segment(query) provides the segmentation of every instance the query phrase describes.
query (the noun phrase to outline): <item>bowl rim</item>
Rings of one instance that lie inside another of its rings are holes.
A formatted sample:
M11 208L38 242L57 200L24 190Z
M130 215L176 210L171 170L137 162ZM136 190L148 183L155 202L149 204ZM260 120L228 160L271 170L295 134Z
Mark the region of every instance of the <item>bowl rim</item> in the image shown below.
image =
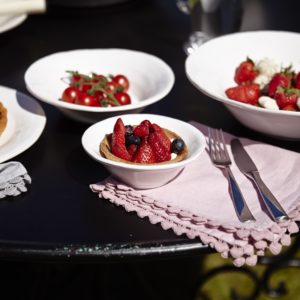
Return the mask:
M133 114L128 114L126 115L120 115L111 117L98 122L88 127L84 132L81 139L82 146L88 155L98 162L110 166L118 167L124 169L139 171L153 171L173 169L183 167L198 158L204 151L206 147L206 140L204 135L201 131L191 124L178 119L162 115L156 114L135 114L143 118L151 120L151 118L156 117L161 118L166 120L170 119L174 122L178 122L182 126L184 126L196 137L200 144L200 146L192 155L185 159L181 161L168 164L150 165L145 165L131 164L120 162L113 161L101 156L100 154L96 155L90 152L86 145L85 141L90 132L95 128L99 127L100 123L104 124L107 122L112 122L115 118L115 120L120 117L122 118L127 117L132 118Z
M119 112L128 110L132 110L145 107L158 101L164 98L171 90L175 82L175 76L173 71L171 67L162 59L156 55L141 51L122 48L83 48L81 49L76 49L56 52L42 57L33 62L26 70L24 74L24 79L27 90L35 97L40 100L44 102L60 108L68 109L77 111L96 112ZM113 107L94 107L75 104L66 102L56 99L46 98L42 97L31 88L28 77L29 77L32 70L37 64L46 59L53 57L57 55L64 55L69 53L84 52L89 52L87 51L98 52L107 52L111 51L118 52L125 52L133 54L142 55L146 56L160 64L162 69L164 69L169 78L168 82L164 85L164 89L159 93L158 93L153 96L139 102L126 105L117 106Z
M186 59L185 64L185 71L186 75L192 84L199 90L204 94L211 98L211 99L216 100L225 104L226 105L257 112L275 115L298 116L300 117L300 112L295 111L273 110L268 109L236 101L233 100L226 97L221 97L210 92L205 87L201 86L196 82L198 80L193 79L188 70L192 60L196 54L205 48L215 44L222 40L234 37L250 35L259 34L266 34L275 35L279 34L290 35L296 35L300 40L300 33L296 32L289 31L263 30L255 30L249 31L239 32L228 34L215 38L206 42L189 55Z

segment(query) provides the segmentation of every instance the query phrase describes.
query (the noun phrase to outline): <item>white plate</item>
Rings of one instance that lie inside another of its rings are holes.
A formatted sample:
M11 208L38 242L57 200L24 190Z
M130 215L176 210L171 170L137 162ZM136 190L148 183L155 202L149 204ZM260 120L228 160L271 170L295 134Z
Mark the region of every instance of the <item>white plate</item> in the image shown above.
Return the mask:
M26 14L23 14L19 15L0 15L0 33L10 30L16 27L22 23L24 22L27 17L27 15Z
M94 122L118 114L138 112L147 106L160 100L167 95L173 86L175 78L172 70L164 61L157 57L147 53L125 49L80 49L70 51L55 53L40 59L31 65L27 70L25 74L25 81L28 91L39 99L60 109L68 116L78 120ZM130 84L128 92L132 100L132 104L113 107L91 107L64 102L59 100L63 92L67 85L63 78L68 76L66 70L72 70L87 74L92 72L99 73L106 75L111 74L122 74L128 77Z
M8 117L8 121L7 126L0 138L0 163L1 163L14 157L21 153L33 145L37 141L44 129L46 122L45 112L37 101L30 97L13 89L1 86L0 87L0 100L7 109Z

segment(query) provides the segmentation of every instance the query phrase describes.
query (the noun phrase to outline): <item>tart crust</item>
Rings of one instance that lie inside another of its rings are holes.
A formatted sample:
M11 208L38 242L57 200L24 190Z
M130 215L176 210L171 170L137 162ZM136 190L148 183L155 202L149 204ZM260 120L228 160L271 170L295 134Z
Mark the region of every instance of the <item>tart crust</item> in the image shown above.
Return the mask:
M7 125L7 110L2 103L1 101L0 104L0 137L1 135L5 129Z
M137 165L152 165L169 164L181 161L185 159L187 157L188 153L188 149L186 145L185 145L183 150L178 154L177 153L176 157L170 160L162 162L149 164L137 163L121 159L113 154L112 155L111 148L111 138L112 134L106 134L99 146L99 151L101 155L102 156L106 158L114 161ZM164 132L168 136L170 140L172 140L176 138L180 138L177 134L167 129L163 128Z

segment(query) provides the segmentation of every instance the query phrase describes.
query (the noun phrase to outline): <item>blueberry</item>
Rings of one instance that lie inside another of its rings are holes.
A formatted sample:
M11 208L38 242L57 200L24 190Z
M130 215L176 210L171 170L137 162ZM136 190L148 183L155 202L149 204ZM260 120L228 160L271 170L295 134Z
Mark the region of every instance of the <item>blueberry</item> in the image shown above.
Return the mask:
M127 135L126 138L126 144L129 145L131 144L138 145L141 143L141 138L132 134L131 135Z
M179 153L183 150L185 145L184 141L180 138L177 138L173 140L171 144L171 152L174 153L178 154Z
M128 136L133 134L133 126L131 125L127 125L125 126L126 130L126 135Z

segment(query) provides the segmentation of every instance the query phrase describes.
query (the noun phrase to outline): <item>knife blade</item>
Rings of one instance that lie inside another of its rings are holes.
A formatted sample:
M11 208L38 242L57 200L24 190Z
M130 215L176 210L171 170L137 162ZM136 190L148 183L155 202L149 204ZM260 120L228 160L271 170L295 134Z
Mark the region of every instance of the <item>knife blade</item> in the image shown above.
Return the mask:
M246 176L253 181L266 207L269 214L274 221L282 221L288 219L288 215L275 197L266 185L261 178L257 167L241 143L240 140L235 138L231 142L231 147L233 156L236 163L241 172Z

